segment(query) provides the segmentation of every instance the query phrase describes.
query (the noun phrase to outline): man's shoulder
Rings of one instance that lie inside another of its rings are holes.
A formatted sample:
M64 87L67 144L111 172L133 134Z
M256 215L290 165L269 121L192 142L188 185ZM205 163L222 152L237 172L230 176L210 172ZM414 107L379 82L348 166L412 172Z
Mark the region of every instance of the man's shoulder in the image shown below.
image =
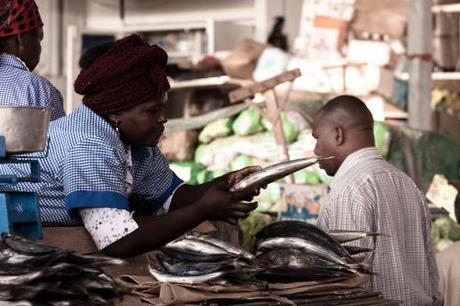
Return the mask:
M404 187L416 192L418 189L414 181L406 174L388 162L382 159L365 165L361 165L336 181L334 181L335 190L334 194L340 194L342 197L346 195L352 196L358 194L373 193L377 190L381 190L384 186L387 189L393 186L396 191L396 184L406 186Z

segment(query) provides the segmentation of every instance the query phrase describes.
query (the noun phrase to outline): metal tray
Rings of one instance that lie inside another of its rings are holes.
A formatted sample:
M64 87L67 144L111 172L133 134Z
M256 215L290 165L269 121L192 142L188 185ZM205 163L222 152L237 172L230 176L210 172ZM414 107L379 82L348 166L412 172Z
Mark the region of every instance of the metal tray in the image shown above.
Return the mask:
M19 154L39 151L43 151L45 146L50 116L50 112L49 109L42 107L0 107L0 136L4 136L6 144L6 154Z

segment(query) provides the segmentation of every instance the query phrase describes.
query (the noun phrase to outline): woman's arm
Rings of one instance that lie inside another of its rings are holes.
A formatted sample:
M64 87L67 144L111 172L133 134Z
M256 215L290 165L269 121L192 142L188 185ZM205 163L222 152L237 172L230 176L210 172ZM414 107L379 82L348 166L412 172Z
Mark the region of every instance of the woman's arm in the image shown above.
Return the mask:
M160 247L176 238L206 220L222 220L230 218L237 219L246 217L256 207L235 201L224 180L216 180L211 183L205 184L207 186L181 186L176 193L182 189L180 197L186 197L189 193L189 198L183 201L189 205L176 206L166 214L159 216L134 216L135 221L138 223L139 228L129 234L105 247L102 251L108 255L118 257L128 257L138 255Z

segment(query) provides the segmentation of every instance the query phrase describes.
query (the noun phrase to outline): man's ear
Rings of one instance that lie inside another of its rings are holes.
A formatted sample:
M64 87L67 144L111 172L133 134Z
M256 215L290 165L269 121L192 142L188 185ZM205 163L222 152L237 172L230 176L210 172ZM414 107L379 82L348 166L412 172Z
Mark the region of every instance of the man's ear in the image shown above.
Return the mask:
M345 136L343 128L340 126L336 126L335 129L335 142L337 146L340 146L344 144L345 140Z

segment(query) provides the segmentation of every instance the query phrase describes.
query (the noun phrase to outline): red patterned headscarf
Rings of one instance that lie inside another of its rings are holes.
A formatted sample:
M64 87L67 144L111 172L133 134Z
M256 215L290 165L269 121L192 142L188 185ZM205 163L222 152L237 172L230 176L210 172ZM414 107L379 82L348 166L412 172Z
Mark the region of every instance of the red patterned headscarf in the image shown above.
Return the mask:
M165 68L167 61L167 53L159 47L150 45L137 35L131 35L118 41L109 50L80 72L74 84L74 88L77 93L83 95L83 103L99 115L106 115L130 109L151 99L160 98L170 87L166 75Z
M40 16L38 8L34 0L0 0L0 37L5 37L31 31L39 27L44 26Z

